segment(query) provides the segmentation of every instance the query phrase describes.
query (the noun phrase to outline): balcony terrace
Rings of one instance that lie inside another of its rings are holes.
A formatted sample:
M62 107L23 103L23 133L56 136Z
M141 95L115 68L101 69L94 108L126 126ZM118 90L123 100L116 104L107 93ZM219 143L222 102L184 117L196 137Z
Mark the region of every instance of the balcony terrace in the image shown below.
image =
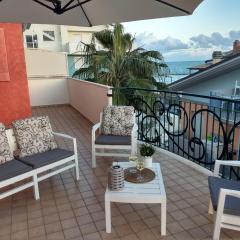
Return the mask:
M182 240L193 239L212 239L213 223L213 217L207 214L209 194L207 183L207 176L197 171L183 163L161 152L157 152L154 156L154 161L160 162L164 179L167 195L167 237L161 237L160 230L160 206L151 204L112 204L112 215L113 231L110 235L105 232L104 197L107 179L107 170L113 159L109 158L98 158L96 170L91 168L91 130L92 124L77 111L69 105L62 106L42 107L33 108L33 116L45 115L49 116L54 130L58 132L64 132L77 138L79 157L80 181L75 183L74 173L70 170L39 183L41 199L35 202L31 188L0 201L0 239L7 240L21 239L26 240L54 239L58 240L65 239L82 239L87 240L106 239L139 240L172 239ZM222 230L221 239L239 239L239 233L228 230ZM66 148L70 147L67 142L58 142L61 146Z

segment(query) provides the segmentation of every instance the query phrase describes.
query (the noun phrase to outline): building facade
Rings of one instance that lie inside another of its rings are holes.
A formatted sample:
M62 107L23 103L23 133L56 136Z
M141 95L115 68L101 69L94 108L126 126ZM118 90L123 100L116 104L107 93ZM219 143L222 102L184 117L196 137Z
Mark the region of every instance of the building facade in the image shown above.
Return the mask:
M23 33L24 39L24 44L25 48L46 50L56 52L64 52L68 54L68 70L70 77L74 72L76 70L81 66L80 61L81 55L85 53L83 52L84 48L84 43L87 44L91 43L93 33L96 32L101 31L108 28L108 26L83 27L56 25L55 25L32 24L27 27ZM101 48L100 44L97 48Z

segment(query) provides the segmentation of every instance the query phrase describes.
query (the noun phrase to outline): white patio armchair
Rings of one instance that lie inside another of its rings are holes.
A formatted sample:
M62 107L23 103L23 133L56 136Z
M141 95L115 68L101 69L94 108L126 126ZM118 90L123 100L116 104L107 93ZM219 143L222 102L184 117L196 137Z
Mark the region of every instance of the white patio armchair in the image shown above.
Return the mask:
M94 125L92 129L92 167L95 168L96 166L96 156L104 156L127 157L136 154L137 150L137 132L138 128L135 122L135 116L133 107L123 106L106 106L100 116L100 122ZM124 111L128 112L126 118ZM124 122L128 127L122 125ZM115 128L122 128L119 131ZM103 124L106 124L105 128L104 130ZM97 130L99 130L99 134L97 136ZM115 131L118 134L114 134ZM123 132L128 129L125 133ZM130 134L125 134L128 132Z
M219 177L220 166L223 165L227 166L240 167L240 161L229 161L216 160L214 171L214 176L210 176L208 180L211 198L209 208L209 214L213 214L214 211L216 211L216 217L213 236L213 240L219 240L221 228L225 228L240 231L240 181L229 180L220 178Z

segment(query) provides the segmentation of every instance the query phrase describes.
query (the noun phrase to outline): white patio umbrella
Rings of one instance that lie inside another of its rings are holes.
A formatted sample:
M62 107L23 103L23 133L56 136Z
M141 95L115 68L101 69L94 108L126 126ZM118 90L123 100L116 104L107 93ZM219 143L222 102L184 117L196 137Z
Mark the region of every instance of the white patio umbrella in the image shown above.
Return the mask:
M0 22L34 23L45 24L57 24L81 26L87 26L109 24L117 22L123 22L147 19L162 18L166 17L190 15L203 0L0 0Z

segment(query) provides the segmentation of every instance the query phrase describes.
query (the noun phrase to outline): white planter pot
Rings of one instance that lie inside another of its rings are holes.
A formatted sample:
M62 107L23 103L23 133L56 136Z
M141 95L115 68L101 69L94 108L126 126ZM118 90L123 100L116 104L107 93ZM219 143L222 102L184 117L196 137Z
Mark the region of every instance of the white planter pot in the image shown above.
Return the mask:
M144 160L144 164L146 168L148 168L152 167L152 157L145 157Z

